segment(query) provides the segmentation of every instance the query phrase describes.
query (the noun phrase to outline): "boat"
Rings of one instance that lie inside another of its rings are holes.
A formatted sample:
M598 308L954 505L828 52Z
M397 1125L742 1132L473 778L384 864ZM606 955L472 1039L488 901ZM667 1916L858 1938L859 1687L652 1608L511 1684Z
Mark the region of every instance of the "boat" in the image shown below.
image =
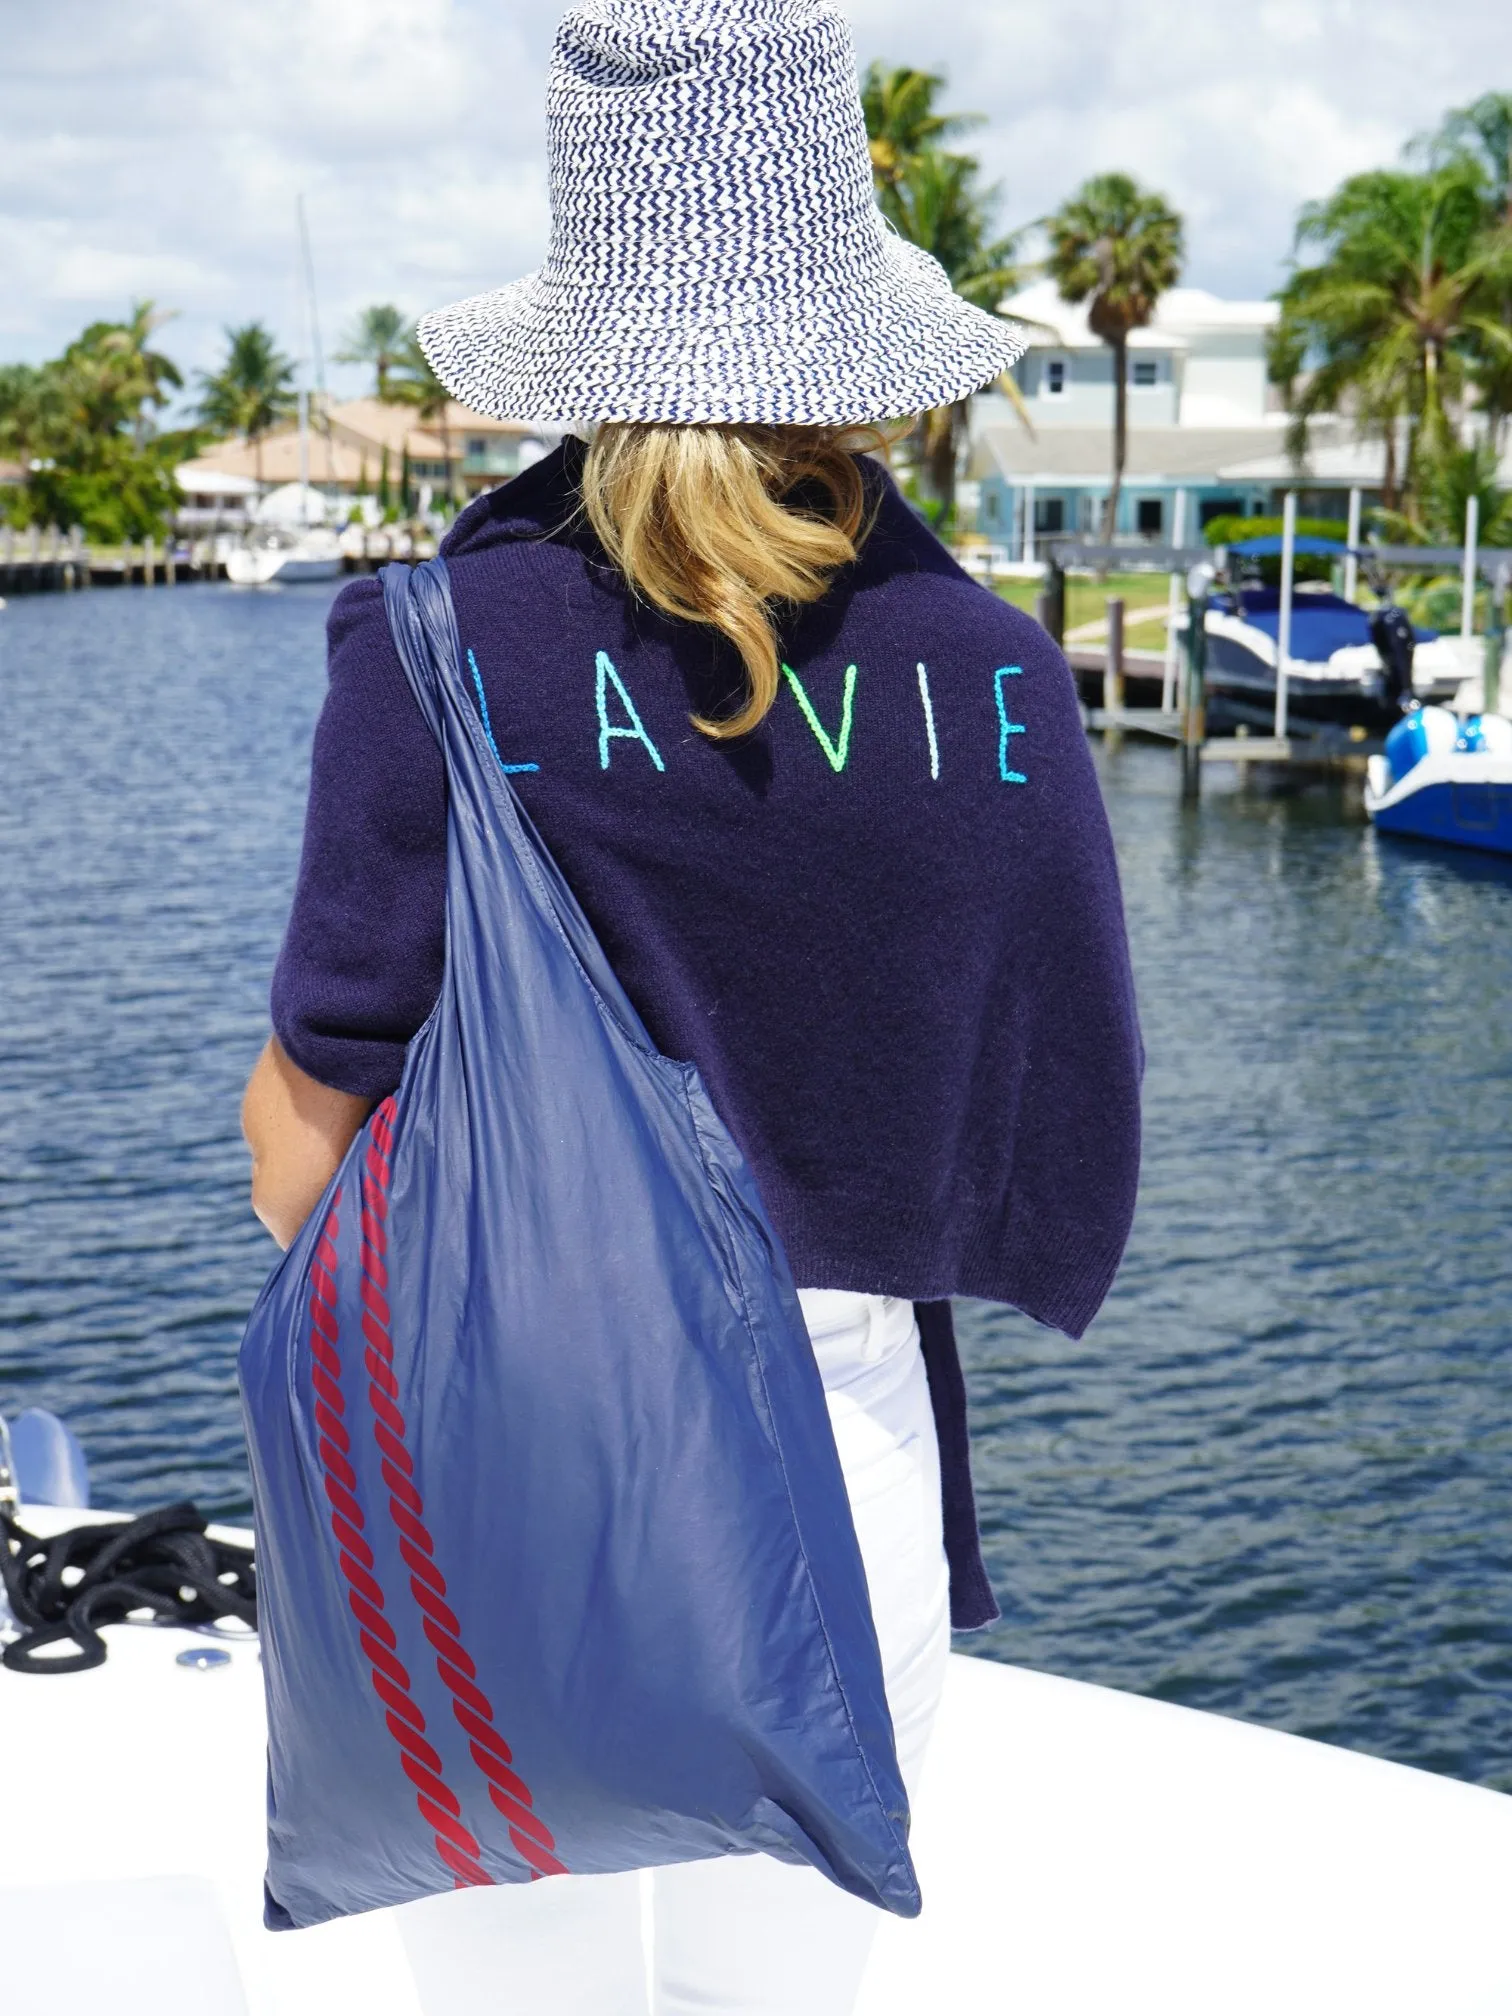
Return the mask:
M1497 713L1461 717L1444 707L1422 706L1408 712L1388 734L1384 752L1369 757L1364 806L1378 831L1512 856L1512 719Z
M226 554L226 578L235 585L259 587L330 580L344 572L344 554L332 500L309 484L310 390L302 378L298 390L299 480L273 489L252 507L247 535ZM315 306L314 274L302 194L297 203L301 316L306 323L318 397L324 401L324 369Z
M1340 2016L1483 2016L1512 2007L1512 1942L1506 1938L1506 1878L1512 1863L1512 1796L1218 1715L954 1653L910 1835L926 1903L917 1921L882 1918L855 2016L1003 2008L1050 2016ZM275 1935L262 1928L265 1793L263 1686L255 1639L243 1630L124 1623L105 1625L108 1658L92 1670L49 1677L0 1669L0 1979L7 2007L57 2016L159 2016L185 2005L201 2016L442 2016L500 2006L498 1982L462 1948L445 2004L423 2000L405 1953L406 1912L469 1909L455 1897ZM16 1425L22 1523L43 1536L120 1515L37 1500L38 1486L80 1496L58 1435Z
M1400 705L1375 632L1382 611L1369 611L1325 589L1303 585L1293 593L1290 644L1286 663L1288 721L1304 735L1333 727L1359 731L1363 737L1385 736L1400 717ZM1276 587L1244 585L1217 592L1209 599L1206 616L1206 691L1210 724L1221 729L1271 727L1275 714L1281 595ZM1412 696L1426 702L1448 701L1456 694L1467 670L1456 641L1413 625L1409 673Z
M331 523L331 506L323 494L306 483L293 482L271 490L254 508L245 538L229 548L225 560L227 579L236 585L264 587L272 584L331 580L342 574L344 562L340 531Z

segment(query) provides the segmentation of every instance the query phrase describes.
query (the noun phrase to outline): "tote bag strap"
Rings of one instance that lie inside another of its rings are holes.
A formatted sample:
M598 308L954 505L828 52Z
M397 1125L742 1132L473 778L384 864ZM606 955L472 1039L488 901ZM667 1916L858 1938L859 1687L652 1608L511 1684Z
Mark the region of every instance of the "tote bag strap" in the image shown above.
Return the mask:
M459 760L482 771L488 778L487 792L498 812L494 832L541 907L552 917L576 960L582 976L613 1024L633 1047L663 1063L671 1063L657 1049L603 951L591 925L515 793L483 721L463 683L460 637L446 562L440 556L413 566L395 562L380 570L386 610L396 650L421 713L440 747L450 775ZM445 732L448 711L462 729L461 741Z

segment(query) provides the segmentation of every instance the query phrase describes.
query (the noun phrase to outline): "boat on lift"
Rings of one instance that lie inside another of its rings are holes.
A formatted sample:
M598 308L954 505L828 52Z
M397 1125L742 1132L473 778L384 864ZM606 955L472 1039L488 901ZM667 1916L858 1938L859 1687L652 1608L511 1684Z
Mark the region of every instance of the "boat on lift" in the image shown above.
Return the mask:
M1381 607L1370 611L1320 585L1302 584L1293 591L1286 669L1289 719L1302 734L1342 728L1364 737L1385 736L1400 717L1400 706L1382 647L1381 618L1389 610L1397 629L1407 620L1381 589ZM1281 553L1281 539L1263 536L1229 548L1229 580L1209 596L1206 617L1206 690L1210 724L1223 728L1268 729L1274 717L1281 624L1281 590L1241 574L1246 564ZM1431 629L1411 625L1410 695L1422 703L1452 701L1467 673L1458 642ZM1343 559L1350 550L1333 540L1302 536L1295 540L1295 553Z

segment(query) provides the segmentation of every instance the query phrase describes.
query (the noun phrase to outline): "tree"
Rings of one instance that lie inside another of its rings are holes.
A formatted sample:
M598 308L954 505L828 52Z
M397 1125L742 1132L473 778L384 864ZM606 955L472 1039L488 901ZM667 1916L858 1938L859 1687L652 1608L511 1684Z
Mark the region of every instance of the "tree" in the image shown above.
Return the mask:
M1104 524L1105 541L1113 543L1127 451L1127 341L1134 330L1149 326L1161 295L1179 279L1184 256L1184 224L1162 196L1142 188L1127 174L1109 173L1089 178L1060 210L1044 221L1050 244L1046 267L1067 304L1088 303L1088 327L1112 352L1114 383L1113 471Z
M394 304L375 304L362 311L348 332L343 349L336 353L337 362L373 364L375 372L375 395L381 402L391 399L390 372L404 364L412 334L411 325Z
M446 496L455 507L457 498L450 428L451 395L436 375L417 340L411 335L397 361L397 375L390 380L390 397L414 406L419 419L428 426L433 426L441 439L446 467Z
M942 114L935 109L935 97L946 87L944 75L905 68L889 69L874 60L862 82L862 100L874 180L885 215L889 212L889 197L899 188L911 163L938 149L940 142L981 124L980 114Z
M1448 114L1436 133L1414 143L1412 151L1436 168L1466 162L1480 172L1486 193L1488 230L1512 231L1512 93L1492 93ZM1470 374L1489 422L1493 441L1499 446L1505 424L1512 411L1512 361L1470 337ZM1512 287L1501 290L1498 319L1503 326L1512 326Z
M1492 444L1483 441L1451 448L1427 462L1420 477L1416 510L1407 513L1381 509L1375 515L1387 537L1404 543L1457 546L1464 537L1469 499L1473 496L1478 502L1479 543L1484 547L1512 546L1512 493L1498 486L1498 458Z
M1426 159L1430 167L1444 167L1465 159L1475 164L1484 176L1489 203L1503 221L1512 226L1512 93L1494 92L1485 94L1469 106L1449 112L1436 133L1415 143L1411 151Z
M83 525L90 537L110 541L156 532L175 504L171 465L184 454L182 437L155 437L155 416L183 381L171 358L151 347L151 336L166 318L146 301L134 303L124 322L93 322L56 358L38 367L13 366L0 373L0 446L28 465L24 491L6 506L11 515L33 524Z
M1021 283L1016 235L994 239L989 235L1000 192L979 186L980 165L972 156L943 150L935 143L980 123L979 115L939 113L934 100L945 85L942 75L871 64L864 81L862 97L879 208L900 236L936 258L959 294L990 312ZM953 515L957 469L968 424L968 405L963 400L923 416L923 458L943 526ZM1027 424L1027 413L1015 382L1006 373L1000 382Z
M1309 419L1316 413L1350 411L1360 432L1382 437L1387 454L1386 508L1396 508L1404 486L1406 511L1417 511L1428 470L1459 445L1456 417L1475 369L1506 372L1512 364L1512 337L1502 308L1512 277L1512 233L1488 226L1483 170L1463 156L1425 174L1402 169L1372 171L1349 178L1329 198L1304 206L1296 231L1297 252L1316 251L1312 263L1297 265L1280 293L1281 318L1272 347L1272 374L1285 385L1293 419L1292 448L1300 456ZM1397 435L1406 430L1405 470L1397 468Z
M184 381L175 364L165 354L152 348L150 340L157 328L171 318L146 299L134 303L125 322L98 321L89 325L64 353L59 366L69 381L78 419L88 429L108 434L128 427L138 448L143 444L149 428L151 411L161 410Z
M204 423L222 433L237 433L254 446L257 481L262 482L261 444L264 436L298 409L294 365L278 350L271 334L261 322L257 321L225 330L228 348L225 362L217 373L200 373L202 394L198 411Z

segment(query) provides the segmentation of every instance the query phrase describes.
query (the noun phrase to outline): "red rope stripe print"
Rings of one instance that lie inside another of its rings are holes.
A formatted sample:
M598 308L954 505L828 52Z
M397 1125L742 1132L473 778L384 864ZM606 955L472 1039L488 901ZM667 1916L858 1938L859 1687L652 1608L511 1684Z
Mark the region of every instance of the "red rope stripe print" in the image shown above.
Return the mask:
M433 1832L437 1851L459 1888L493 1883L479 1860L480 1846L462 1822L460 1803L444 1781L442 1760L427 1739L424 1715L412 1698L410 1676L397 1656L397 1638L385 1615L385 1597L373 1574L374 1556L363 1535L365 1518L355 1496L357 1478L349 1460L351 1442L344 1421L335 1280L341 1190L337 1190L311 1265L310 1333L315 1424L333 1535L338 1545L340 1566L348 1586L348 1603L358 1623L360 1643L369 1662L373 1687L385 1706L387 1725L400 1749L401 1765L414 1787L418 1809Z
M494 1709L478 1683L477 1668L461 1642L459 1622L446 1601L447 1585L434 1561L434 1544L425 1524L423 1500L414 1482L414 1465L405 1446L406 1424L399 1407L389 1323L385 1235L395 1103L391 1096L373 1113L361 1184L362 1327L374 1432L401 1555L410 1571L410 1588L423 1616L423 1630L436 1654L436 1671L451 1695L454 1718L468 1738L471 1755L487 1781L490 1800L507 1822L510 1840L535 1877L567 1873L555 1853L554 1837L534 1810L531 1790L512 1768L512 1752L494 1726Z

